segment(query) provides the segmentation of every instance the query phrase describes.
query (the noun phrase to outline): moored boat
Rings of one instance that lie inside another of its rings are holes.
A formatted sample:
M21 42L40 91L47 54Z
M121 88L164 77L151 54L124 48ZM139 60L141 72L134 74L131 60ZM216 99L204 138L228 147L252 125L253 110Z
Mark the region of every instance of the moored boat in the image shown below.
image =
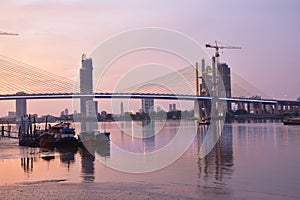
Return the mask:
M55 142L55 147L71 147L76 146L78 145L78 141L76 137L75 136L75 129L71 127L69 122L62 122L53 126L49 129L50 133L54 134Z
M283 124L286 125L300 125L300 118L289 118L282 120Z

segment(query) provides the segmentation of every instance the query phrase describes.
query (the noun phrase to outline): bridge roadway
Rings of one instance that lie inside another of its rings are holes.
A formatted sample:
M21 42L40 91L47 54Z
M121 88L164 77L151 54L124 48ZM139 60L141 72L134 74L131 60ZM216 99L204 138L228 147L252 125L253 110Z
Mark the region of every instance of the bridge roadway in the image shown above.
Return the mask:
M108 98L125 99L129 98L136 99L151 98L155 99L174 100L192 100L190 101L199 100L210 100L213 98L211 97L191 95L187 95L177 94L179 95L171 94L153 94L131 93L97 93L91 94L69 93L58 93L54 94L48 93L42 94L32 94L18 95L16 94L0 95L0 100L4 100L27 99L66 99L75 98L88 97L97 98L110 99ZM285 100L265 99L242 98L234 97L228 98L218 98L221 100L232 102L254 103L271 104L285 104L297 106L300 106L300 101Z

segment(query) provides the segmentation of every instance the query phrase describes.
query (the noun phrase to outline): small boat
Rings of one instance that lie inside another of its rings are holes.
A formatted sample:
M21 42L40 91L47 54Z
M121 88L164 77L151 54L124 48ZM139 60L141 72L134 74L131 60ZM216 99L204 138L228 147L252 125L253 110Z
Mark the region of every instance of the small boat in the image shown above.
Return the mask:
M283 119L282 121L284 125L300 125L300 118L286 118L288 119Z
M76 146L78 145L78 141L76 137L75 136L75 129L71 127L69 122L62 122L53 126L49 129L49 132L54 135L55 141L55 147L71 147Z

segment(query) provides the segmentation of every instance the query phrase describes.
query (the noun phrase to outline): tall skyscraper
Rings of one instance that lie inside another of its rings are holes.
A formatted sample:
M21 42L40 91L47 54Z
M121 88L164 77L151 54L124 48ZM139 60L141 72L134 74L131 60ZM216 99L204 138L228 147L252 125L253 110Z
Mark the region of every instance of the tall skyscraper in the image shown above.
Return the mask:
M90 58L86 58L86 56L84 53L82 56L82 65L80 71L80 93L83 94L92 94L93 92L93 66L92 59ZM94 99L91 97L81 97L80 100L80 110L83 115L86 116L86 103L87 101L91 101Z
M144 98L146 99L142 99L142 111L145 113L149 113L153 111L154 109L154 99L152 98Z
M220 74L220 75L222 78L224 84L225 94L226 92L226 97L231 97L231 71L229 67L226 63L218 63L218 70ZM231 103L229 102L227 102L227 109L228 111L232 109L231 107Z
M226 63L218 63L218 70L220 74L220 75L222 78L224 84L226 95L226 97L231 97L231 71L229 67Z
M27 115L27 106L26 99L16 99L16 117L19 118L24 116ZM27 93L22 92L18 92L17 95L24 95Z

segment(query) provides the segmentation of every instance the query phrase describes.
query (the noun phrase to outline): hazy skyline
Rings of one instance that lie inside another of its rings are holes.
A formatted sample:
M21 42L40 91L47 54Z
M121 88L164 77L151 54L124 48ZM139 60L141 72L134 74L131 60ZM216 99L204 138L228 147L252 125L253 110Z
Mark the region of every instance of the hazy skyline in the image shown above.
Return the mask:
M224 50L220 60L229 64L234 72L242 77L265 93L271 98L286 99L296 99L300 94L299 84L298 49L300 45L300 12L300 2L296 0L282 1L277 0L257 1L243 1L235 0L223 1L219 0L209 1L160 1L156 0L148 1L97 1L69 0L61 2L46 0L42 1L32 0L10 0L0 3L1 16L0 23L0 31L15 32L20 36L0 36L0 54L7 56L31 65L73 79L77 75L82 53L90 53L102 42L113 35L136 28L145 27L158 27L172 29L183 33L193 38L201 45L212 42L216 40L243 47L241 50ZM206 51L212 56L214 50L210 49ZM13 103L1 103L1 108L7 104ZM65 105L61 105L58 110L62 110Z

